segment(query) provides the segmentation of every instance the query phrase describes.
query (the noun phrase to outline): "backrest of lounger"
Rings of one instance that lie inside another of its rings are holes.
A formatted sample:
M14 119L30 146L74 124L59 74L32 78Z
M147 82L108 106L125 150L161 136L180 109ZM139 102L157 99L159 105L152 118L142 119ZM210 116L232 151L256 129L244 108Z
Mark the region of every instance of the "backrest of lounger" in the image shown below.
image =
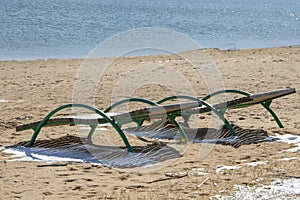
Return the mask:
M251 100L249 102L245 102L237 104L238 105L233 105L230 107L227 108L232 109L246 107L250 106L264 102L272 100L288 95L296 92L295 88L288 88L286 89L285 89L269 92L257 94L254 94L249 96Z

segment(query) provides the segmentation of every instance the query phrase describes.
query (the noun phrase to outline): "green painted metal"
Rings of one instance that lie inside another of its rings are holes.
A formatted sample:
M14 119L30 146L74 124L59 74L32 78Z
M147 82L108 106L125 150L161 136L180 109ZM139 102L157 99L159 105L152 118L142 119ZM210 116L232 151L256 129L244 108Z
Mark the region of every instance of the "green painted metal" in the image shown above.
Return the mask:
M125 103L132 102L139 102L148 104L152 106L159 106L159 104L168 100L173 99L176 97L178 98L178 96L176 96L166 99L162 99L162 100L158 102L154 102L143 98L129 98L121 100L113 104L104 110L104 112L108 112L112 110L114 108ZM188 139L184 131L180 125L176 120L176 115L174 118L172 115L168 116L168 117L173 124L174 122L174 124L180 132L182 136L185 140L189 140ZM132 118L133 121L137 123L137 130L141 127L145 119L138 119ZM180 98L184 98L189 99L196 100L198 99L193 97L187 96L179 96ZM117 123L119 124L119 126L123 124L121 121Z
M127 139L125 135L118 125L103 112L97 109L87 105L81 104L66 104L55 109L48 114L34 129L34 133L29 144L31 146L33 145L41 129L53 115L62 110L67 108L74 107L78 107L86 109L93 111L98 114L102 117L115 128L115 129L119 134L123 141L128 151L129 152L133 152L133 150ZM91 138L91 136L93 132L92 131L91 133L92 129L89 134Z
M112 120L103 112L97 109L87 105L81 104L66 104L55 109L48 114L34 129L34 133L29 144L31 147L34 143L41 129L53 115L62 110L67 108L74 107L78 107L87 109L95 112L101 116L109 123L114 127L119 134L127 148L129 152L133 151L131 146L122 130L120 128L123 122L118 122L118 124ZM199 101L208 108L212 111L224 122L226 126L230 131L233 136L237 136L234 131L230 124L222 114L212 106L203 100L195 97L180 95L182 96L172 96L161 100L160 103L165 102L169 100L179 98L183 98L192 100ZM119 105L132 101L146 103L153 106L157 106L159 104L146 99L138 98L131 98L129 99L125 99L115 103L106 109L104 110L107 112ZM168 113L168 117L171 121L178 129L185 140L188 141L188 138L185 132L178 122L174 119L179 115L179 112L175 112L173 113ZM91 139L94 132L97 126L98 125L90 125L91 129L88 135L88 142L92 142ZM143 124L144 119L133 117L135 118L131 119L137 123L138 127ZM184 113L180 113L187 122L190 116L185 116ZM73 125L77 123L71 124Z
M228 90L220 90L209 94L202 98L202 99L206 101L207 100L210 98L219 94L228 93L233 93L240 94L246 96L252 95L251 94L244 91L231 89L226 89Z
M136 120L136 122L139 128L140 127L141 127L144 121L144 119L140 120Z
M211 105L209 103L202 99L196 98L198 97L184 96L173 96L165 98L164 98L162 102L164 102L172 99L176 99L177 97L182 98L188 99L196 101L200 101L202 104L208 108L218 116L223 122L230 132L232 136L236 136L236 134L234 130L228 121L224 116L224 114L216 109ZM185 116L184 112L181 112L181 115ZM159 102L161 102L160 100ZM188 117L187 119L189 119Z
M90 125L90 129L91 128L87 138L87 142L90 144L92 144L92 136L95 131L97 127L97 125Z
M209 103L202 99L198 99L198 101L200 101L203 105L207 107L212 111L221 119L232 135L233 136L237 136L233 128L230 124L228 120L224 117L224 114L216 109L211 105Z
M128 98L118 101L115 103L106 108L103 112L106 113L110 111L114 108L120 105L130 102L139 102L148 104L152 106L158 106L158 103L156 103L152 101L142 98Z
M225 111L220 111L216 109L211 105L207 102L206 102L204 98L201 99L196 97L184 95L175 95L173 96L167 97L158 101L159 104L170 100L177 99L187 99L196 101L200 101L203 105L207 107L212 111L223 121L225 125L229 130L233 136L236 136L236 134L234 130L228 121L224 116ZM185 121L186 122L189 120L190 116L191 115L185 115L183 112L182 114L183 118ZM216 92L215 96L217 94ZM208 99L207 96L206 99Z
M120 105L130 102L136 102L145 103L152 106L156 106L160 105L155 102L151 101L147 99L141 98L127 98L116 102L105 109L103 112L106 113L110 111L114 108L115 108ZM144 119L134 120L133 118L133 120L137 125L137 130L141 127L144 121ZM120 127L124 124L120 121L119 120L118 124Z
M186 114L182 113L181 115L184 121L189 128L188 122L191 116L191 114Z
M118 133L122 139L129 153L134 151L133 150L125 135L121 129L122 124L133 122L137 123L137 128L139 128L143 123L146 118L147 120L149 116L141 115L135 115L127 117L126 116L118 119L111 118L104 113L108 112L112 109L122 104L133 101L138 102L144 103L148 104L152 106L158 106L162 103L174 99L187 99L197 101L207 108L204 112L208 112L212 111L221 119L233 136L237 136L234 130L230 124L224 116L224 114L227 108L216 109L206 101L208 99L216 95L224 93L233 93L240 94L246 96L248 96L252 94L239 90L221 90L212 93L208 95L201 99L195 97L189 96L184 95L172 96L162 99L158 102L154 102L146 99L138 98L132 98L124 99L113 104L104 110L104 112L90 106L82 104L67 104L59 107L50 112L43 120L37 123L38 125L31 126L34 132L29 144L31 147L34 143L42 127L46 125L76 125L77 123L72 121L68 122L47 122L51 117L58 112L66 108L74 107L78 107L87 109L93 111L98 114L103 118L101 122L98 121L90 123L91 122L82 123L89 125L91 128L88 135L88 142L92 144L92 136L96 129L98 123L110 123L115 129ZM189 141L188 137L181 125L176 121L176 116L182 116L186 123L190 118L191 115L199 113L199 110L193 109L187 113L183 110L178 110L166 113L165 114L159 113L151 117L158 118L168 118L176 127L179 131L182 137L186 142ZM284 128L281 122L276 114L270 107L272 100L267 100L260 103L272 116L278 124L280 128ZM260 104L257 102L252 102L230 107L231 109L238 108L246 107L251 105ZM26 130L30 128L25 129L20 130Z
M202 98L204 100L206 100L210 98L219 94L226 93L233 93L240 94L246 96L252 95L249 93L244 91L238 90L228 89L226 90L222 90L214 92ZM280 128L284 128L284 127L279 118L276 114L270 107L272 100L270 100L268 101L262 102L261 104L272 116ZM246 107L254 104L247 104L237 107L236 108L242 107Z
M270 109L270 105L272 101L272 100L269 101L261 103L268 111L270 114L271 112L271 114L277 123L280 128L284 128L284 127L280 120L276 114L272 109L271 107Z
M177 99L184 99L197 101L200 100L196 97L185 95L173 95L175 96L170 96L162 99L156 102L159 104L172 100ZM182 118L183 118L186 124L188 124L188 120L190 119L191 115L183 114L182 113Z
M188 142L189 140L184 130L180 124L176 121L177 114L168 114L168 118L176 127L179 131L179 132L184 140L186 141L184 142Z
M163 103L170 100L179 99L186 99L191 100L198 101L198 98L196 97L184 95L173 95L175 96L170 96L162 99L156 102L159 104Z
M187 99L196 101L200 101L203 105L207 107L212 111L223 121L225 125L229 130L233 136L236 136L236 134L234 130L226 118L225 118L223 113L214 108L214 107L204 100L199 98L185 95L176 95L178 96L173 96L167 97L157 102L159 104L170 100L177 99ZM183 113L180 114L184 116L185 117L183 117L186 123L187 121L185 120L187 120L191 117L189 116L188 116ZM184 131L180 131L185 139L187 137ZM178 122L177 124L179 125ZM175 125L176 127L176 124Z
M200 101L202 103L206 106L210 108L210 110L214 112L225 124L226 126L230 131L233 136L237 136L235 132L230 124L220 112L215 109L210 105L206 102L198 98L190 96L184 95L178 95L176 96L172 96L162 99L157 102L156 103L146 99L140 98L130 98L119 101L113 104L104 110L104 112L108 112L119 105L129 102L133 101L138 102L146 103L153 106L157 106L162 103L170 100L177 99L187 99L196 101ZM188 138L185 132L175 118L179 115L174 113L168 116L168 117L171 121L177 128L180 132L183 138L188 141ZM144 120L145 119L137 119L133 118L132 120L136 122L138 126L137 128L139 128L142 124ZM184 115L184 113L183 112L183 117L186 122L190 117L191 116ZM121 125L123 124L122 122L118 122L120 126Z
M272 99L264 102L263 102L266 107L270 107L271 104L273 100Z

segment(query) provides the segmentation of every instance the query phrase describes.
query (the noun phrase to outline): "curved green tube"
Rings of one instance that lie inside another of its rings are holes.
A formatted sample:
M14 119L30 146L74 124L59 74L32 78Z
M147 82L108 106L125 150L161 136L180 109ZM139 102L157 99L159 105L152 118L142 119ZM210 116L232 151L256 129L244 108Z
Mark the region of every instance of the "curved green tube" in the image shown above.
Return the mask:
M106 108L103 112L106 113L113 109L114 108L122 104L130 102L139 102L148 104L152 106L158 106L158 103L156 103L152 101L146 99L140 98L128 98L118 101L115 103Z
M200 101L203 105L207 107L212 111L223 121L225 125L228 129L232 135L233 136L237 136L233 128L230 124L228 120L224 117L223 113L220 112L215 108L207 102L206 101L202 99L198 99L198 101Z
M167 101L175 99L185 99L198 101L198 98L196 97L184 95L173 95L175 96L170 96L162 99L156 102L159 104L160 104Z
M226 89L228 90L220 90L209 94L202 98L202 99L206 101L208 99L219 94L228 93L233 93L240 94L246 96L252 95L251 94L244 91L231 89Z
M157 102L158 103L162 103L170 100L177 99L187 99L196 101L200 101L203 105L207 107L212 111L223 121L225 125L229 130L233 136L236 136L236 134L234 130L228 121L221 112L220 112L207 102L206 102L204 98L201 99L196 97L184 95L177 95L179 96L174 95L174 96L167 97ZM189 118L187 115L187 119Z
M228 89L226 90L222 90L214 92L210 94L209 94L202 98L204 100L206 100L210 98L219 94L226 93L231 93L240 94L246 96L252 95L249 93L244 91L238 90ZM270 106L271 101L269 102L262 102L261 104L272 116L280 128L284 128L284 127L279 118Z
M33 145L41 129L53 115L62 110L67 108L74 107L78 107L87 109L93 111L98 114L102 117L114 127L119 134L127 148L128 152L133 152L133 150L127 139L125 135L118 125L103 112L93 107L83 104L67 104L57 108L52 111L39 123L37 127L34 128L34 133L29 144L31 146Z

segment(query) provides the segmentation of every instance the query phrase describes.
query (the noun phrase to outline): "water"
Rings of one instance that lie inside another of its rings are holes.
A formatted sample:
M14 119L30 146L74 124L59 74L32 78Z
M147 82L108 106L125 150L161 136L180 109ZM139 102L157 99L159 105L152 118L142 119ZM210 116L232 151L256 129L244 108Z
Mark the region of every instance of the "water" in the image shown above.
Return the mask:
M204 47L213 47L224 49L265 47L291 45L300 45L300 0L294 0L205 0L200 1L192 0L154 0L150 1L144 0L136 1L130 0L33 0L1 0L0 13L0 60L50 58L73 58L84 57L98 44L109 37L132 28L147 27L161 27L171 29L185 34L194 39Z

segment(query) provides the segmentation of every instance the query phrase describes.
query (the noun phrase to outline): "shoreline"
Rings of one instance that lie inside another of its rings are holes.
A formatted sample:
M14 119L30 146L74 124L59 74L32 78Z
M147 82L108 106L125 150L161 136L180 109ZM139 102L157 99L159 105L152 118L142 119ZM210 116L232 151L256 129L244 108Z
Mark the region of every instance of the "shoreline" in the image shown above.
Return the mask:
M300 47L300 44L296 45L292 45L280 46L261 47L253 48L240 48L234 49L236 48L225 49L212 47L206 48L197 49L184 51L185 52L181 52L170 54L149 54L142 55L124 56L123 58L141 57L145 57L150 56L148 57L161 56L170 56L176 54L180 54L191 51L196 51L203 50L208 51L212 50L225 51L223 52L230 51L240 51L253 50L257 50L262 49L260 50L266 49L283 48L287 48ZM17 61L15 62L22 61L39 61L58 60L81 60L88 59L90 58L78 57L64 57L60 58L50 57L49 58L45 58L21 59L0 59L0 62L12 62ZM93 58L90 59L114 58L115 57L113 57L97 57Z

